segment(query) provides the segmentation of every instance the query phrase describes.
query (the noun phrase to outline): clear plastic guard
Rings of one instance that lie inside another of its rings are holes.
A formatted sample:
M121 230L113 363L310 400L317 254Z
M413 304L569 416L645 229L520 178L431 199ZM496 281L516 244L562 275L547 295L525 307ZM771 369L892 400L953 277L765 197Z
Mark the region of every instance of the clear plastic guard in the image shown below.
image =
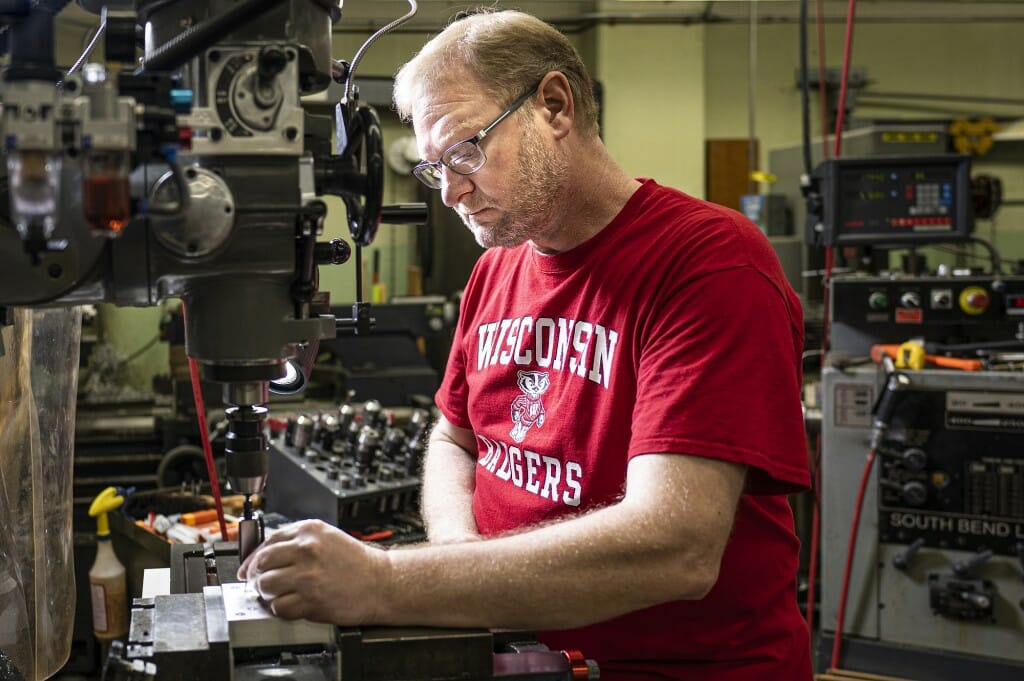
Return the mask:
M74 577L72 529L72 472L81 315L79 308L39 310L15 309L13 326L0 327L4 352L0 359L0 578L0 679L40 680L52 676L64 665L70 653L76 596Z

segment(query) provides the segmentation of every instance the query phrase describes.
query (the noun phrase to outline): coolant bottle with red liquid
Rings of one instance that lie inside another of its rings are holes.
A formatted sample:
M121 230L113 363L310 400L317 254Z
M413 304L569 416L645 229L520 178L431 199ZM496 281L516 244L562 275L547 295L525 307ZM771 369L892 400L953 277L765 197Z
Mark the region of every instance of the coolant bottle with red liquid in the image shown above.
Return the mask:
M83 215L95 234L117 237L132 218L132 212L129 177L131 168L131 151L135 146L135 126L129 124L132 116L130 102L119 97L117 87L117 71L109 72L102 64L90 63L83 68L83 93L88 97L88 117L83 123L82 203Z

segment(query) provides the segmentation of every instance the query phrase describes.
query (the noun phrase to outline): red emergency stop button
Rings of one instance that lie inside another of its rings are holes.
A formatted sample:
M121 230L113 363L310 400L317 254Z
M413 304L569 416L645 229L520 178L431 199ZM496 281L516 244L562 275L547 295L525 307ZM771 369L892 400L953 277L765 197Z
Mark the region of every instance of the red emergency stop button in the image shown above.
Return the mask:
M980 315L987 309L991 301L989 296L986 290L977 286L971 286L966 288L960 293L959 300L960 307L966 314L973 315Z

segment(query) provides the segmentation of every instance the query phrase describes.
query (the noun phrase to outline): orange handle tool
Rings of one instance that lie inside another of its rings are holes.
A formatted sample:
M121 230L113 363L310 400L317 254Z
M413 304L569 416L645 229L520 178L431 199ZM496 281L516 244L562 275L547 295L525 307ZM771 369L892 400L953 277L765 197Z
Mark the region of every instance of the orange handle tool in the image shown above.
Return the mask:
M938 367L968 371L977 371L983 369L983 362L979 359L959 358L940 355L925 354L925 361ZM875 362L881 362L882 358L887 355L894 359L899 359L900 345L894 344L877 344L872 346L869 357Z
M201 525L218 519L216 509L209 509L207 510L185 513L181 514L181 522L186 525L191 526Z

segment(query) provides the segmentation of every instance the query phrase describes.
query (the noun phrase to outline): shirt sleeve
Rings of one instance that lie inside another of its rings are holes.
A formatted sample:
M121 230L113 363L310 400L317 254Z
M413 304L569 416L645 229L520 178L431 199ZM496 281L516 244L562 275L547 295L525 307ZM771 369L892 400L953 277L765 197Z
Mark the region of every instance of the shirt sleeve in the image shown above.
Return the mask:
M448 421L459 428L472 429L468 411L468 386L466 378L466 362L464 337L468 322L466 295L460 304L460 312L455 331L452 344L441 385L435 395L435 404Z
M792 493L809 486L806 440L800 399L803 332L800 312L793 309L794 301L769 278L749 265L717 271L683 283L659 296L642 331L633 435L630 442L630 457L646 453L675 453L712 458L748 466L748 492L756 494Z

